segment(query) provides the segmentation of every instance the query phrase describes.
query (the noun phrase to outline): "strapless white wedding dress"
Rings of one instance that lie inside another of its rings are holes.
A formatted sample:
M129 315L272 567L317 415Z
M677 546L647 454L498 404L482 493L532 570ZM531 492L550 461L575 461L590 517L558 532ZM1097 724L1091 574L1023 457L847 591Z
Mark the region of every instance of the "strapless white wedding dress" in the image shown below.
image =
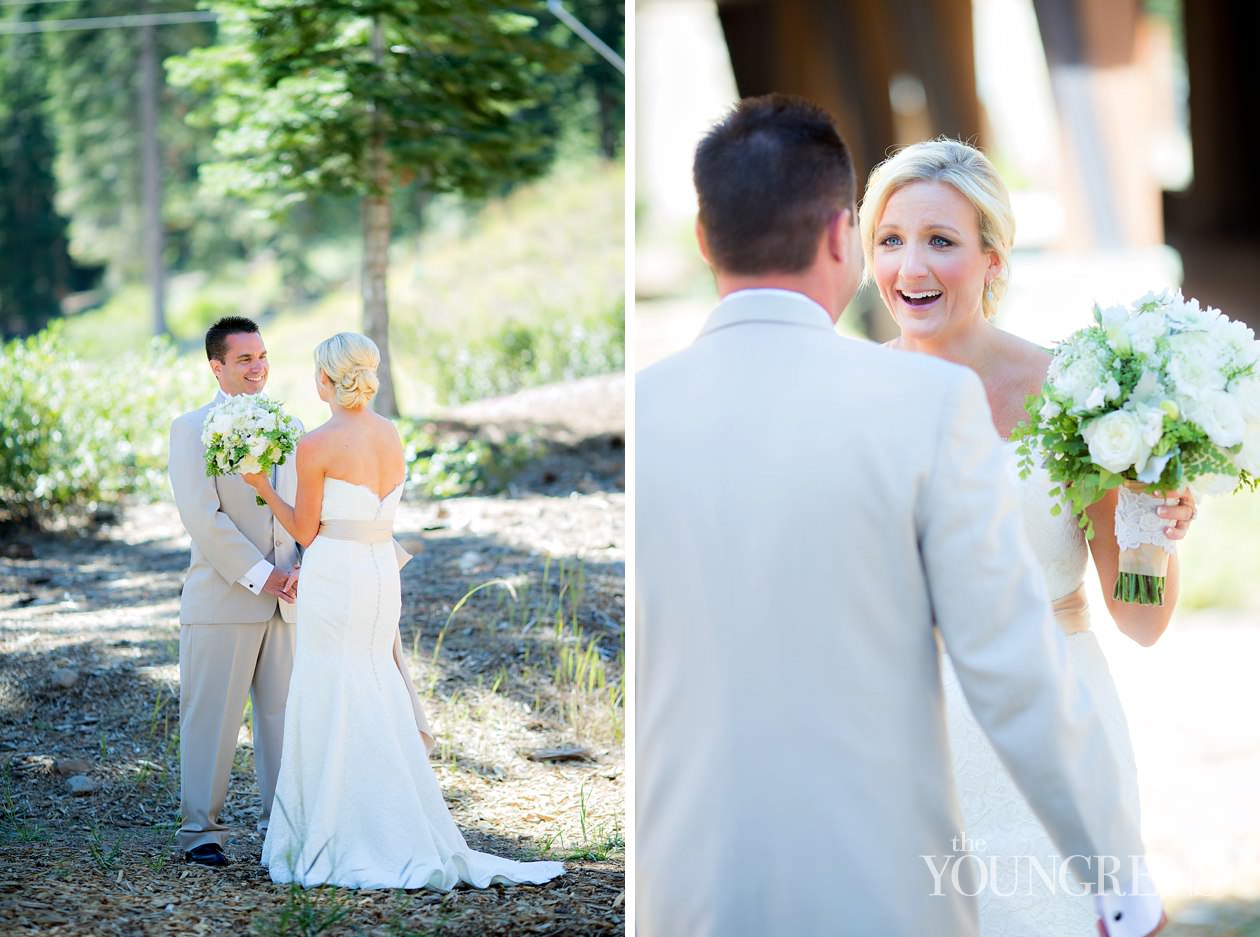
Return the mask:
M989 878L978 894L982 937L1097 937L1096 916L1092 899L1064 870L1060 879L1059 853L1010 778L969 709L947 654L942 668L950 742L966 837L970 844L985 843L982 851L977 847L973 853L984 864ZM1028 540L1044 574L1050 595L1059 606L1073 606L1072 596L1082 587L1089 552L1084 536L1067 507L1057 517L1050 514L1052 482L1039 466L1026 480L1017 478L1015 443L1006 446L1017 487ZM1059 617L1066 634L1067 652L1073 668L1092 695L1118 763L1121 801L1139 813L1136 764L1125 716L1098 640L1090 630L1082 602L1077 607ZM1048 886L1031 863L1034 858L1052 877Z
M470 850L451 817L427 757L410 696L392 655L402 605L398 565L390 533L403 487L380 499L367 487L327 477L321 516L327 526L304 553L297 604L297 648L286 708L282 757L274 804L261 858L274 882L371 888L428 888L447 890L462 882L481 888L493 884L542 883L564 873L560 862L520 862Z

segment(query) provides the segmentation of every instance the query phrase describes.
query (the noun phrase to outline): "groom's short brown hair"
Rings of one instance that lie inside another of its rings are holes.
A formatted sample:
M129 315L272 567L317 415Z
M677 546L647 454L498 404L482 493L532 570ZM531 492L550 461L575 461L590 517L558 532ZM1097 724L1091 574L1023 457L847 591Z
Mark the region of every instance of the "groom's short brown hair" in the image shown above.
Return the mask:
M205 348L208 360L215 360L224 361L228 350L227 339L229 335L241 333L259 333L259 327L253 320L240 316L226 316L215 322L208 330L205 337Z
M740 274L793 273L806 269L813 262L822 232L838 211L854 208L855 180L849 152L827 112L803 99L777 94L744 99L702 139L695 152L693 178L699 202L699 218L711 262L722 271Z

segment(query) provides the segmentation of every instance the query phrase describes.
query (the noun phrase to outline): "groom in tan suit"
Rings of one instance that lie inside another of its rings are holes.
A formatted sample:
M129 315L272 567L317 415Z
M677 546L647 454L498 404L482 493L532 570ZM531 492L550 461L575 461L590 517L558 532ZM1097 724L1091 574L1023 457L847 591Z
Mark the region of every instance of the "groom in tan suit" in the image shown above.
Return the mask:
M1142 846L1101 724L1072 674L1039 569L1034 565L981 384L973 372L938 360L839 337L832 327L859 285L862 257L855 219L855 182L847 150L826 114L800 100L775 96L744 101L700 142L693 167L699 202L698 236L722 297L693 346L641 373L636 392L635 908L638 937L969 936L978 932L975 896L984 883L961 826L944 723L938 640L947 648L976 718L1080 880L1099 885L1096 906L1112 936L1146 934L1159 926L1161 907L1145 873Z
M228 317L214 324L206 334L206 356L220 389L213 402L177 418L171 427L169 472L177 508L191 539L191 561L182 591L180 619L180 721L181 825L177 839L187 862L215 867L229 864L223 848L231 830L220 821L247 694L252 701L255 766L262 802L258 830L266 829L280 761L285 706L295 651L294 592L284 588L297 559L297 545L267 507L257 506L254 490L238 476L207 477L201 433L208 409L228 396L262 392L268 376L267 352L256 323L242 317ZM291 503L296 494L296 462L291 458L275 469L274 483L280 495Z

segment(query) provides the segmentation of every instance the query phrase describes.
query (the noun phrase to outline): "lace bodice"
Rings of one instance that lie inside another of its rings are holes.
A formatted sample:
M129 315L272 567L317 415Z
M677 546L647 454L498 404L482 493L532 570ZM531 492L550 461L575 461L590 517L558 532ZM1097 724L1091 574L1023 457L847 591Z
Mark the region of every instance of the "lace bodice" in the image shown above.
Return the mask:
M1051 515L1052 499L1049 492L1054 486L1044 468L1037 463L1027 479L1020 479L1016 443L1009 441L1005 446L1011 476L1015 479L1027 537L1045 577L1050 599L1057 599L1073 591L1082 583L1086 569L1088 549L1084 535L1066 504L1058 516Z
M393 519L402 495L403 485L399 485L381 500L369 487L329 476L325 478L325 484L320 520L380 520Z

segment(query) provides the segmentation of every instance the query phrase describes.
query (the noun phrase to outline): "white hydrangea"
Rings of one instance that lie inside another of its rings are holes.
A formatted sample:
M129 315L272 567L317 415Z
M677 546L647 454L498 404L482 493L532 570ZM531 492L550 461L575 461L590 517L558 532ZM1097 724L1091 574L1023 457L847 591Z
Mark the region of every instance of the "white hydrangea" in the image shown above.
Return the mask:
M1232 396L1223 391L1209 390L1190 402L1187 416L1205 431L1213 443L1224 448L1229 448L1241 443L1246 425L1239 407Z
M1208 392L1225 390L1227 379L1221 367L1224 363L1221 345L1205 332L1185 332L1172 335L1168 338L1169 353L1167 371L1179 394L1190 399L1198 399Z
M1081 413L1096 408L1089 404L1097 389L1115 383L1107 369L1107 351L1092 341L1079 341L1069 345L1066 353L1054 357L1047 379L1059 398L1066 404L1068 412ZM1116 385L1116 395L1120 391Z
M1125 331L1129 344L1134 352L1143 355L1152 355L1156 352L1158 339L1166 334L1168 325L1164 315L1152 311L1131 317L1125 325Z
M1244 419L1249 423L1260 423L1260 378L1254 374L1248 374L1231 382L1228 391L1237 404Z

